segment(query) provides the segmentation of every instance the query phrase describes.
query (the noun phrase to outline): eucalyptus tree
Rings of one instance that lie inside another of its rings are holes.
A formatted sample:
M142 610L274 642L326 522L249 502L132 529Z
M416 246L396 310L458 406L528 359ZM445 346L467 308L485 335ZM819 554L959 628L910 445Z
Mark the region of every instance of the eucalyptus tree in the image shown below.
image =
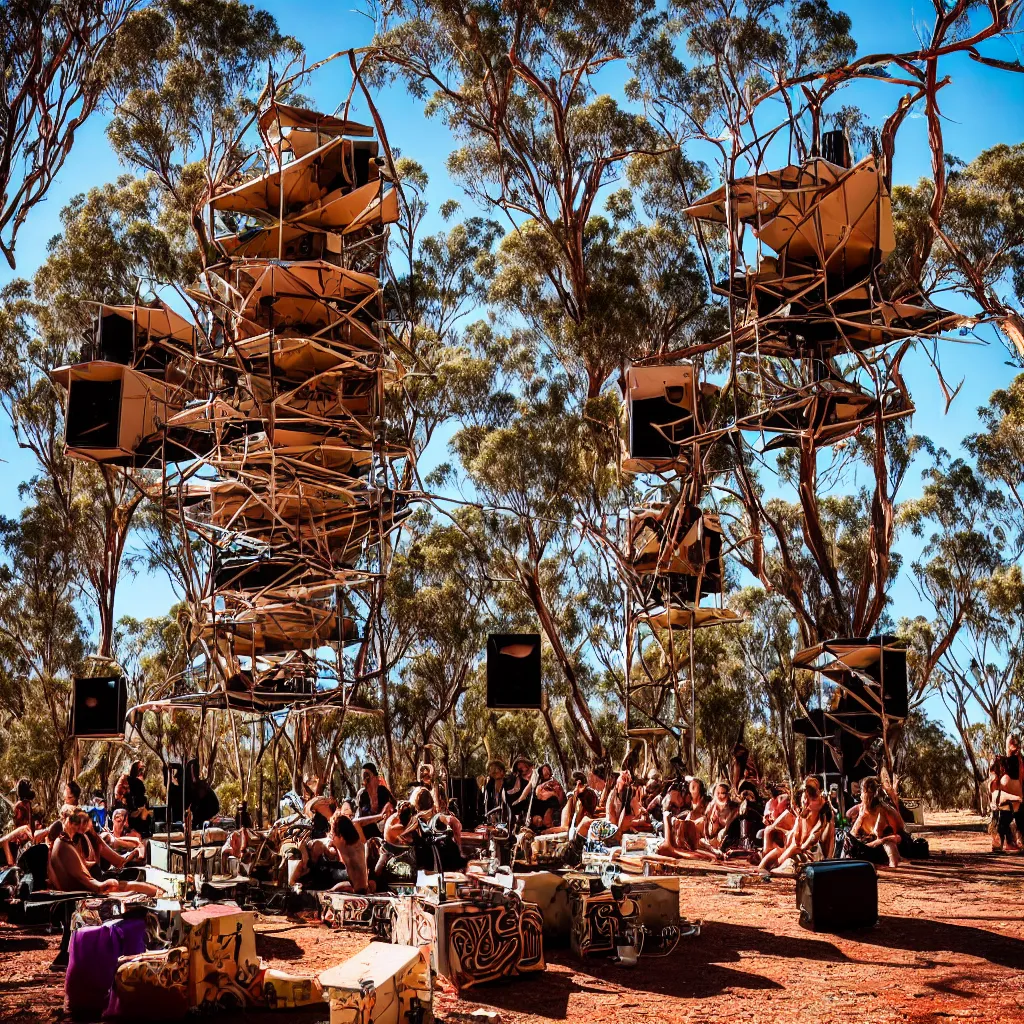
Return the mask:
M261 98L265 97L272 82L281 81L299 67L304 53L296 40L281 33L273 14L237 0L156 0L129 16L103 61L113 110L107 133L114 151L126 165L153 176L161 189L166 208L184 220L204 257L211 254L214 234L213 213L204 216L204 205L217 190L242 178L254 155L251 131Z
M72 753L70 702L71 680L84 655L87 633L76 606L80 568L73 536L67 530L63 512L46 477L39 477L21 487L28 504L16 519L0 519L0 673L0 704L6 748L2 752L8 776L28 775L41 781L43 806L54 809L59 803L59 785Z
M0 101L0 248L13 271L17 238L32 209L44 200L51 185L72 150L76 136L101 104L110 81L104 63L125 20L140 7L140 0L73 0L64 3L51 0L6 0L0 20L0 66L3 70Z

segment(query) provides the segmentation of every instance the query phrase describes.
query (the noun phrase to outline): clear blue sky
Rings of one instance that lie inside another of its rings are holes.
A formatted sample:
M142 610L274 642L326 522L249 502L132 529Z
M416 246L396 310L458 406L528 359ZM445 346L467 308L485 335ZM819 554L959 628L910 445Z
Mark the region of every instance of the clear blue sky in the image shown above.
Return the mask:
M1002 73L957 56L943 68L954 80L940 93L947 152L968 160L996 142L1016 143L1024 140L1024 76ZM913 357L904 365L917 408L913 428L955 453L963 436L977 426L976 410L994 388L1006 385L1014 374L999 343L980 348L949 343L941 355L946 378L954 385L964 378L964 387L947 416L933 371L922 357ZM47 240L59 230L59 210L73 195L111 180L124 171L105 142L105 117L96 117L87 125L43 205L34 210L18 241L18 273L29 277L45 255ZM441 123L425 119L420 105L397 88L375 98L393 146L423 164L431 179L428 197L434 209L446 198L463 198L445 172L445 159L454 144ZM302 0L264 4L278 19L282 30L299 38L311 63L337 50L367 43L373 25L362 15L338 5ZM917 31L927 32L927 22L914 12L930 13L931 4L914 5L906 0L864 0L839 4L851 14L860 54L917 48ZM899 133L894 180L907 184L930 172L925 121L916 113L907 120ZM164 613L173 595L164 580L142 576L123 584L118 596L118 613L142 617ZM17 483L32 472L32 462L14 446L10 432L4 423L0 427L0 514L18 513ZM346 97L349 84L347 61L338 61L320 70L304 90L322 110L331 110ZM872 121L879 124L893 107L903 90L880 84L856 95ZM903 577L894 587L894 617L918 612L918 602L909 580ZM1018 57L1008 41L997 41L989 52L1006 60ZM917 550L913 538L903 538L898 546L909 562ZM913 470L902 498L919 491L919 471ZM369 119L357 95L352 116ZM5 265L0 270L0 285L14 276ZM940 715L942 705L931 704L929 711Z

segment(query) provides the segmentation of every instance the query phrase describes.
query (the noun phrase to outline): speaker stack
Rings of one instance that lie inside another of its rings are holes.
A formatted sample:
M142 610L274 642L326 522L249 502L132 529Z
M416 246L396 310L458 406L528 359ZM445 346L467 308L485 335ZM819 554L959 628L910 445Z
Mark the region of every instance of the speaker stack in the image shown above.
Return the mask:
M73 682L72 735L81 738L99 739L123 737L127 705L127 680L121 676L76 677Z
M486 677L487 683L487 707L496 710L539 710L542 705L541 662L541 639L539 633L523 634L492 634L488 636Z

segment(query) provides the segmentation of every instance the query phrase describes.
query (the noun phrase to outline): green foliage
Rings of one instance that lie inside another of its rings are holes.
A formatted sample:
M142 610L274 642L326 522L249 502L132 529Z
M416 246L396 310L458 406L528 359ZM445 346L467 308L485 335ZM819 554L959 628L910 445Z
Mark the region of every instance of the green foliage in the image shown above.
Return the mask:
M120 159L154 176L163 191L162 201L168 216L182 218L195 232L201 248L210 246L212 232L201 216L202 206L217 188L240 177L252 151L243 140L253 121L261 86L271 76L280 75L303 54L297 41L280 33L273 15L237 0L158 0L131 14L104 60L114 109L107 135Z
M901 744L902 778L905 784L901 789L906 795L924 798L934 807L941 808L969 807L972 800L970 771L961 746L952 740L937 723L916 712L907 721Z

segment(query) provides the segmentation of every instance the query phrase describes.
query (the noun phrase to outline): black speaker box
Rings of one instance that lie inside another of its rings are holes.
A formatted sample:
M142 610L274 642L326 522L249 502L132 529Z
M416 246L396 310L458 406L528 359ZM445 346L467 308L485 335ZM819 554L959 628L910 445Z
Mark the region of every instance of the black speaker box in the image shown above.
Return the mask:
M477 827L482 821L479 813L480 803L480 792L475 776L451 778L448 783L450 806L452 813L456 814L463 828L471 830Z
M70 448L117 448L118 438L122 381L73 380L70 385L65 430L65 441Z
M500 710L517 709L540 709L542 692L541 685L541 642L539 634L490 634L487 643L487 707Z
M665 396L634 400L631 404L629 427L629 453L632 458L673 459L679 455L678 443L694 435L695 427L692 413L686 408L675 404Z
M135 346L135 329L132 321L116 314L111 313L97 319L97 335L99 359L124 365L132 365Z
M127 683L125 677L111 676L74 678L72 717L72 736L88 738L110 738L123 736L127 706Z
M909 711L909 703L906 650L890 646L895 642L895 637L887 634L883 637L840 639L830 642L837 645L848 644L864 648L873 648L877 652L882 641L887 645L882 651L881 660L877 657L863 668L863 674L880 686L883 694L883 704L879 706L878 689L873 687L869 690L861 679L851 672L843 673L841 679L836 679L846 692L842 694L837 710L840 714L861 713L869 710L879 714L883 706L886 714L893 718L906 718Z
M834 721L826 718L822 709L811 709L808 718L798 718L793 721L794 733L805 736L805 773L814 775L831 774L841 774L840 767L837 763L834 750L839 741L837 735L838 729Z
M826 860L807 865L798 874L796 886L796 905L799 911L799 922L802 927L821 932L839 932L874 926L878 920L877 872L874 865L866 861L842 860Z

